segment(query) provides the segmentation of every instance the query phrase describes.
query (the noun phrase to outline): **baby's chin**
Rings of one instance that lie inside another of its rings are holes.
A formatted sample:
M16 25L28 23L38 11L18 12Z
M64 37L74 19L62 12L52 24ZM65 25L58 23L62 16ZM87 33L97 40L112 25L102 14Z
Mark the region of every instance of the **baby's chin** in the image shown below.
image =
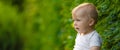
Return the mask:
M76 31L79 33L81 33L81 31Z
M77 30L78 33L84 33L86 31Z
M75 30L79 33L84 33L85 31L86 30L82 30L78 28L75 28Z
M77 29L75 30L79 33L81 33L81 31Z
M79 33L80 33L80 30L77 28L74 29Z

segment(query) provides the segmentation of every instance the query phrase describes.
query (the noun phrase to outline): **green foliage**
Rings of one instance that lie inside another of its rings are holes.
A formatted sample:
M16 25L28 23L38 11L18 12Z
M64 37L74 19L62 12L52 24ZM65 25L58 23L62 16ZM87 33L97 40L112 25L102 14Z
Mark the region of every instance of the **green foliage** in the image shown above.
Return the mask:
M73 27L72 25L71 12L72 8L84 2L89 2L95 4L97 7L99 14L99 20L96 26L96 30L100 33L101 36L103 41L102 50L119 50L120 48L120 31L119 33L120 28L119 23L120 25L120 9L119 4L120 6L119 0L110 0L112 1L106 0L0 0L0 50L73 50L74 40L75 40L76 32Z

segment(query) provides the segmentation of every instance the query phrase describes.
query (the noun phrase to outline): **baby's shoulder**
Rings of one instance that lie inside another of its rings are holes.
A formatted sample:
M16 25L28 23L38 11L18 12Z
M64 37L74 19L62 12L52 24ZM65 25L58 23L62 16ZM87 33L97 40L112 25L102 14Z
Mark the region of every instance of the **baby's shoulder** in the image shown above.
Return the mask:
M97 31L95 31L90 34L90 39L99 39L100 37L100 36Z

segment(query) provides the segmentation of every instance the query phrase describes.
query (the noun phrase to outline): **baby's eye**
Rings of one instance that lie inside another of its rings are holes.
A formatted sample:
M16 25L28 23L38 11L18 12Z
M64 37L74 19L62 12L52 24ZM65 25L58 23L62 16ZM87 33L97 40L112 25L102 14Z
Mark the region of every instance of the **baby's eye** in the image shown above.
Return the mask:
M71 20L74 21L82 21L79 19L74 19L76 20Z
M76 21L82 21L78 19L77 19Z

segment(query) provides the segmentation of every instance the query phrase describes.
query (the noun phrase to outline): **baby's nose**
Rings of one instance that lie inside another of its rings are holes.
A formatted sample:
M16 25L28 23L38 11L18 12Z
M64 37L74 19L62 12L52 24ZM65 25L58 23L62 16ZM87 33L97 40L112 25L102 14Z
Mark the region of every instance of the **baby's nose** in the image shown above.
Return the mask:
M77 22L74 22L74 26L77 26Z

